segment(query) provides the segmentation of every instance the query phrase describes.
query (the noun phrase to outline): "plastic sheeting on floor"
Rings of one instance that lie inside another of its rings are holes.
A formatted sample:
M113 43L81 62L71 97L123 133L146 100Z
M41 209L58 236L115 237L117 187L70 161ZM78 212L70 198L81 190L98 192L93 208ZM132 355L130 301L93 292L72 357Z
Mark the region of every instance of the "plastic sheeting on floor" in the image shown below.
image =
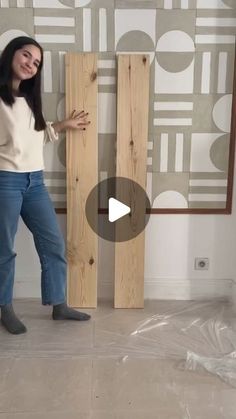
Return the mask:
M232 303L219 299L209 301L145 301L145 309L112 309L112 302L100 302L97 309L83 310L92 314L92 319L88 322L80 322L79 329L75 328L74 322L63 321L53 322L50 317L50 308L41 306L39 301L18 302L17 312L28 328L28 333L17 336L9 335L6 331L0 330L0 357L48 357L72 358L76 357L105 358L119 357L120 361L125 363L130 358L164 358L180 360L180 368L191 370L205 369L209 372L215 374L232 386L236 388L236 316Z

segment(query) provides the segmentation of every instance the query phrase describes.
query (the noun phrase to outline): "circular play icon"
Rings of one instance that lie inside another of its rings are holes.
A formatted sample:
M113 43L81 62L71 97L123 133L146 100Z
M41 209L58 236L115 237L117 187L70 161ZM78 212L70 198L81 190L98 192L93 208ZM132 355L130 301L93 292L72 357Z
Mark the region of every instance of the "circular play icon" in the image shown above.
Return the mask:
M93 231L104 239L111 241L120 242L131 240L143 231L149 220L151 204L145 190L137 183L127 178L121 177L111 177L100 182L92 189L87 199L85 209L88 222ZM98 218L98 212L103 215Z

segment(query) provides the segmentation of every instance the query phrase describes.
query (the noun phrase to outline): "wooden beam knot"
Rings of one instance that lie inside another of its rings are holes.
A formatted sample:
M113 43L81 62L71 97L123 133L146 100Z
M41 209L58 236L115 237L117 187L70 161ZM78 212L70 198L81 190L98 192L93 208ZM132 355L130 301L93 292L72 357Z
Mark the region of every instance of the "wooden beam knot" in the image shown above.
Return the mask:
M92 72L91 77L90 78L93 83L94 79L95 81L97 77L97 73L96 72Z
M91 265L95 264L93 263L95 262L93 257L91 257L89 261L89 264Z

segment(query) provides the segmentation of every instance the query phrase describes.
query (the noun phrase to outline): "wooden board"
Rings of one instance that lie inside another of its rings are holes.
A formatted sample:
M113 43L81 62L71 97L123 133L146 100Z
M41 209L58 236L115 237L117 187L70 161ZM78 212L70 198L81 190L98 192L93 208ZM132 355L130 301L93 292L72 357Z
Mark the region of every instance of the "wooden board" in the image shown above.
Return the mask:
M67 254L68 264L67 287L67 298L69 306L78 307L97 307L97 274L98 238L88 224L85 213L85 208L86 200L91 190L98 182L98 145L97 122L97 55L90 53L76 53L70 52L65 55L66 83L66 116L68 117L73 110L89 112L89 119L91 122L85 131L73 130L67 130L66 135L67 192ZM94 215L96 221L97 219L97 205L94 206Z
M118 55L118 80L117 117L117 153L116 176L121 177L125 177L136 182L145 190L146 188L146 175L148 128L149 87L149 56L142 55ZM116 242L115 247L115 293L114 304L116 308L142 308L144 305L144 262L145 240L145 233L144 231L131 240L123 242ZM134 196L130 197L131 206L135 207ZM143 217L145 217L145 203L143 209ZM132 218L133 216L131 210L130 223L133 222Z

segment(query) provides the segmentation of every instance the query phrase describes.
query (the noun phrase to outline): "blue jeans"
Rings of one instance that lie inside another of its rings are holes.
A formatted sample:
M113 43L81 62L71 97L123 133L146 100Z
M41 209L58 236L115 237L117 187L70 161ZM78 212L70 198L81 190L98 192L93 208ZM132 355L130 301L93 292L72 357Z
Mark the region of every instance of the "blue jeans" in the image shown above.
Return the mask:
M43 171L29 172L19 173L0 170L0 305L12 303L15 268L15 260L16 254L13 249L15 237L20 216L33 235L35 245L41 264L41 283L42 305L53 305L63 303L66 299L66 278L67 266L65 256L65 246L64 239L58 225L55 211L47 190L44 184Z

